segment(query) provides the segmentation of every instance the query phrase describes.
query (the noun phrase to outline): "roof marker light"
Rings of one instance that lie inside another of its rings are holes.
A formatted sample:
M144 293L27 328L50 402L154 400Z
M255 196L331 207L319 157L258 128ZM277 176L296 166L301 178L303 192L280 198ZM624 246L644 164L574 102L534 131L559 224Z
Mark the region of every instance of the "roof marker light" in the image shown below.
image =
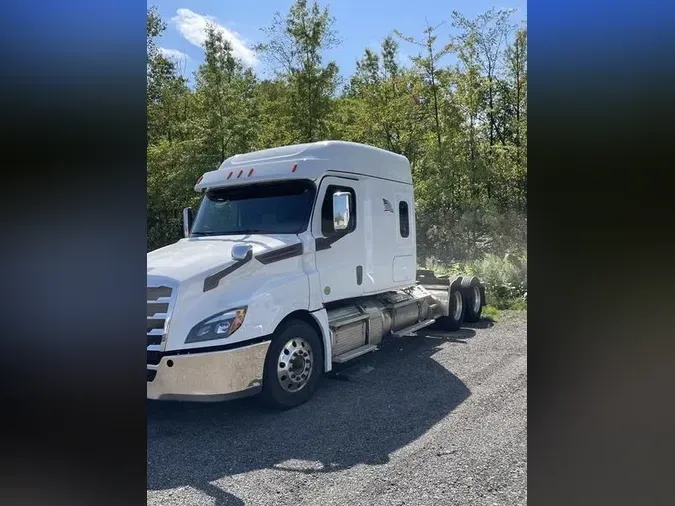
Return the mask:
M253 174L254 170L254 168L251 168L248 173L248 177L249 177Z
M226 179L229 180L231 177L233 173L234 172L230 171Z
M297 169L297 165L299 164L295 163L292 167L292 172L295 173Z
M237 175L237 179L238 178L242 175L243 171L243 169L240 169Z

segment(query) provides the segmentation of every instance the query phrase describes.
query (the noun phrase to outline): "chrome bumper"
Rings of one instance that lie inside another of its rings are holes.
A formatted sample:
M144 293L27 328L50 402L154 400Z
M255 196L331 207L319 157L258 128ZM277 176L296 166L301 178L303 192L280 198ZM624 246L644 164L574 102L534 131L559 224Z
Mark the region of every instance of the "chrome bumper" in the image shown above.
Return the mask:
M270 341L226 351L169 356L164 356L156 367L156 372L153 381L147 381L147 398L166 400L212 401L226 400L255 394L261 390L265 357Z

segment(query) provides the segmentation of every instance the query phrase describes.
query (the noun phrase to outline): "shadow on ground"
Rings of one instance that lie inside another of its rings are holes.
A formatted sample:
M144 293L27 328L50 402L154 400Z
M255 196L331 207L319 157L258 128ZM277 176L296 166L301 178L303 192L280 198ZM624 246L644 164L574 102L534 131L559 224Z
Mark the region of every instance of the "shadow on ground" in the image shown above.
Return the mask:
M475 336L475 331L470 328L460 328L458 331L448 332L436 329L433 325L425 332L427 338L433 338L442 339L446 341L463 344L467 344L467 340ZM490 327L474 327L477 328L488 328ZM475 326L476 324L469 324Z
M311 474L338 471L360 464L377 465L387 463L391 453L415 440L446 416L470 395L468 388L433 357L444 341L464 342L476 334L470 328L451 333L430 331L427 337L403 338L387 342L380 351L362 358L356 366L372 366L372 371L348 382L325 378L315 397L303 406L284 412L267 411L259 407L253 398L226 403L204 404L147 401L148 441L148 490L161 490L190 486L212 496L217 506L241 505L244 501L210 483L224 477L266 468Z
M493 320L487 319L482 319L477 322L473 323L467 323L464 325L470 329L485 329L492 328L495 324Z

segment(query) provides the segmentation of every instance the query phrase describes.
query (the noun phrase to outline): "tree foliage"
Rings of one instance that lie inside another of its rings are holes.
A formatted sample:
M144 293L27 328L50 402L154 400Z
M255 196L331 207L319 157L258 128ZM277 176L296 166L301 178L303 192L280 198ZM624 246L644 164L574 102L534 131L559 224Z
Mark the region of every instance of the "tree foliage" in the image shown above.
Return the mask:
M333 62L323 64L323 52L335 46L338 42L334 28L334 21L327 8L321 9L316 2L309 8L306 0L296 0L285 18L276 13L271 27L263 29L269 41L257 45L256 49L273 63L278 78L287 85L287 106L285 110L292 135L292 140L298 142L310 142L324 139L328 132L327 124L331 109L333 95L337 86L338 66Z
M274 76L263 80L234 56L229 42L215 26L209 27L204 45L204 61L195 72L194 87L190 87L177 65L158 52L156 41L166 27L154 8L148 10L147 34L148 40L148 249L155 249L180 238L180 208L197 204L198 197L192 188L197 178L233 154L282 145L328 139L348 140L377 146L406 156L412 165L417 207L419 263L467 261L526 249L527 172L527 27L515 28L511 21L512 11L492 9L472 20L454 11L447 24L429 25L418 38L394 30L377 51L366 49L342 87L338 67L325 56L339 41L329 10L303 0L296 0L285 16L276 12L269 27L262 29L265 41L255 47ZM401 60L400 45L418 50L407 62Z

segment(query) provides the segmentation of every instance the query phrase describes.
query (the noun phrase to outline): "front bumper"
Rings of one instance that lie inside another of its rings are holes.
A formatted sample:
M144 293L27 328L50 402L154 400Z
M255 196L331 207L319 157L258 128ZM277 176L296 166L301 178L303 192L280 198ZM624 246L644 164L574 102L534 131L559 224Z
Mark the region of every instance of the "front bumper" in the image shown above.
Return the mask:
M268 341L225 351L163 356L156 368L148 369L147 399L201 401L218 401L251 395L259 392L262 386L263 369L267 350L271 342Z

